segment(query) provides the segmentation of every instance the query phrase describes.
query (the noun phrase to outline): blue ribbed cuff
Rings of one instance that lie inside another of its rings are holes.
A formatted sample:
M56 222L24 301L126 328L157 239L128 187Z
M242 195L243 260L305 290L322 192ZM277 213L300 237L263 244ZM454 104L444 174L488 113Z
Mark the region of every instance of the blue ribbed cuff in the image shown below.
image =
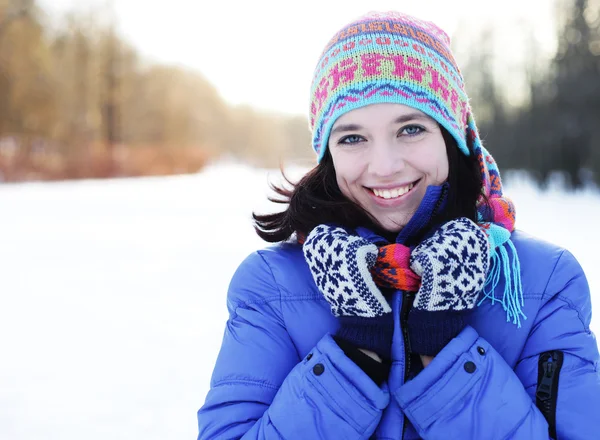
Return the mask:
M458 312L456 311L437 311L435 312L425 311L413 308L409 313L408 322L408 332L411 352L429 356L435 356L454 338L461 332L465 325L463 317L467 311Z
M393 333L393 318L392 313L387 313L379 317L370 318L350 316L341 316L338 318L340 322L340 327L335 336L351 343L357 347L373 351L383 358L388 360L390 356Z

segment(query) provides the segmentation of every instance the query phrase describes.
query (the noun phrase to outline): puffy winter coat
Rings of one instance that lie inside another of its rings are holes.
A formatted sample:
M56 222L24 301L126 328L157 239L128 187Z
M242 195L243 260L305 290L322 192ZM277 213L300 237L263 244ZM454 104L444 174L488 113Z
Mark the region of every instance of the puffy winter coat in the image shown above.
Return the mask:
M395 318L391 371L387 382L380 388L355 364L347 358L331 337L337 330L338 324L314 282L299 244L280 244L251 254L239 267L230 284L227 302L230 315L206 400L198 413L199 439L417 439L547 439L554 428L558 439L600 439L600 377L598 371L599 354L596 339L590 330L591 306L588 284L579 262L567 251L517 231L511 236L520 258L526 319L520 328L506 320L506 314L501 305L486 301L471 314L466 328L444 348L424 370L405 382L406 362L403 328L403 293L397 291L390 300Z

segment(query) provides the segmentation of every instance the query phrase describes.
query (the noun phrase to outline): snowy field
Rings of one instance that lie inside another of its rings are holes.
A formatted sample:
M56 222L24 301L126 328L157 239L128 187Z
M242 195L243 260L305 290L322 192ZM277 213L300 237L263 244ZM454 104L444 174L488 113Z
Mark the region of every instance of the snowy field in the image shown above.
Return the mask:
M199 175L114 181L43 184L0 185L0 265L1 269L0 318L0 440L192 439L197 437L196 411L203 403L226 319L225 290L235 268L248 253L263 245L252 231L250 212L269 208L265 198L268 178L278 180L278 171L255 170L241 165L214 165ZM587 272L595 303L596 315L600 315L600 273L593 255L599 244L594 227L600 217L600 195L589 192L567 195L558 189L540 193L524 180L509 182L507 192L517 204L517 227L571 249ZM596 318L591 328L600 332L600 318Z

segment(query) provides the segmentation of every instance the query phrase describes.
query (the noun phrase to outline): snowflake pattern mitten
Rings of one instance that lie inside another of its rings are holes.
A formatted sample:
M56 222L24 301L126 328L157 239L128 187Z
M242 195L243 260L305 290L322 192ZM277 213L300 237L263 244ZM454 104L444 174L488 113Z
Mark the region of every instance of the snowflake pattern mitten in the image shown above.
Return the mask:
M393 328L393 320L389 304L373 280L370 271L377 259L378 249L376 245L360 237L348 234L343 228L326 225L319 225L312 230L303 244L303 252L317 286L329 304L333 315L340 321L340 328L336 336L352 343L358 347L371 350L383 357L389 357Z
M416 294L408 322L411 351L424 355L434 356L453 338L464 328L464 315L475 307L479 296L483 290L490 263L490 256L488 238L478 225L466 218L460 218L446 223L431 237L425 240L412 251L410 262L411 269L421 277L421 286Z

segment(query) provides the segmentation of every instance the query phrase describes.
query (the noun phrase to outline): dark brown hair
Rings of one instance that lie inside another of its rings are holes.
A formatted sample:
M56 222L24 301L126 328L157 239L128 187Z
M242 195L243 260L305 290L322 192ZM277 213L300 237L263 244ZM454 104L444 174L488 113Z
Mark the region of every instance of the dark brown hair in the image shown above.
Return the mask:
M278 197L268 197L271 202L289 205L284 211L270 214L253 214L255 232L265 241L274 243L288 240L295 233L300 236L308 234L315 226L324 223L334 223L351 229L361 225L375 230L385 236L389 236L364 209L344 196L338 187L335 171L330 153L327 151L320 163L312 169L296 184L290 181L282 170L282 175L292 188L271 184L272 189ZM441 127L443 137L445 141L449 165L448 181L449 187L446 207L433 221L440 223L460 217L466 217L474 221L477 220L476 202L481 192L482 180L477 159L473 153L467 156L459 151L456 141L448 131Z

